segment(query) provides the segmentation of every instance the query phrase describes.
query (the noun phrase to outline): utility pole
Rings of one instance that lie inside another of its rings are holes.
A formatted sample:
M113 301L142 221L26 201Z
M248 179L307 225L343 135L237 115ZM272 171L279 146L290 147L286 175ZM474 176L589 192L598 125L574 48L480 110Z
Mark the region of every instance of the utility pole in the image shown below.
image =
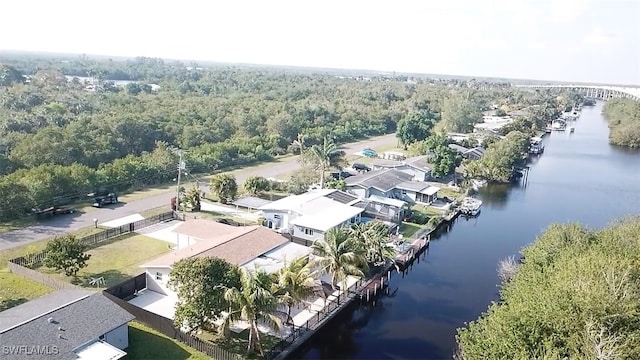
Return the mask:
M179 156L178 169L177 183L176 196L176 211L179 211L180 207L180 187L182 170L184 169L185 165L183 159L183 151L181 150L177 150Z

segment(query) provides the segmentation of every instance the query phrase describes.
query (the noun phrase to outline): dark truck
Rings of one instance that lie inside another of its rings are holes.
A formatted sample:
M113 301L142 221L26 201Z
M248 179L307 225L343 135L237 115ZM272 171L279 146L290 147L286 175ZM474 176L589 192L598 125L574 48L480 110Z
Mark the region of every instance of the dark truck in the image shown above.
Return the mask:
M112 191L104 189L100 189L87 195L89 197L93 197L94 201L93 206L100 208L108 204L118 204L118 198L116 193Z

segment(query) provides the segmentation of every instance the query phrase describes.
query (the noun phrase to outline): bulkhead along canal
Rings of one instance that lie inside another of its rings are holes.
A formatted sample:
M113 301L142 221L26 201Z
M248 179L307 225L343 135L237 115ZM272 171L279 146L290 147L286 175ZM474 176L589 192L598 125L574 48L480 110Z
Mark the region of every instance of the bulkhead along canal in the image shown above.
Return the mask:
M406 275L396 274L392 276L389 291L373 305L361 305L357 302L330 322L294 355L293 359L451 359L455 348L456 329L477 318L488 306L491 301L498 300L497 262L516 254L552 223L579 222L590 227L603 227L614 219L640 213L640 152L622 149L608 144L608 125L601 113L603 103L599 102L595 107L585 107L575 125L575 132L555 132L544 137L545 153L533 159L526 188L519 184L508 186L489 186L480 192L479 197L483 202L482 213L475 219L459 218L450 228L432 239L430 250L417 261Z

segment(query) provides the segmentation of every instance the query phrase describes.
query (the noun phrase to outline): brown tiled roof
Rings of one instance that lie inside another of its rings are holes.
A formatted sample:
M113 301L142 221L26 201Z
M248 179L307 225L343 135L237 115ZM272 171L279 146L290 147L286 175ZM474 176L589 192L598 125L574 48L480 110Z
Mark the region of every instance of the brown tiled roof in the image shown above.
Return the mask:
M171 267L174 263L186 258L215 256L234 264L240 265L288 241L285 237L266 228L259 226L236 227L211 221L198 219L200 220L190 220L176 228L177 232L199 239L195 243L185 248L165 254L140 266L144 268L155 267ZM194 227L189 227L190 223Z

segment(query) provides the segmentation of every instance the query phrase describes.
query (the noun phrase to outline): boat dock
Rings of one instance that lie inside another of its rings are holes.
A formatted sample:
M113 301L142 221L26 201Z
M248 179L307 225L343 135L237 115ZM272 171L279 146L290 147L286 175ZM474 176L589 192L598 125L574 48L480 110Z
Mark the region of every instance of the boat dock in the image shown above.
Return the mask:
M328 300L328 304L319 312L302 326L296 328L288 338L282 340L278 349L265 357L266 359L283 360L287 358L328 322L356 300L368 303L375 300L389 285L391 276L394 269L400 270L404 274L420 256L428 250L432 234L444 225L450 225L450 222L460 215L460 211L454 211L447 216L436 226L417 238L400 254L396 256L394 263L388 265L370 279L363 279L359 280L345 291L332 299Z

